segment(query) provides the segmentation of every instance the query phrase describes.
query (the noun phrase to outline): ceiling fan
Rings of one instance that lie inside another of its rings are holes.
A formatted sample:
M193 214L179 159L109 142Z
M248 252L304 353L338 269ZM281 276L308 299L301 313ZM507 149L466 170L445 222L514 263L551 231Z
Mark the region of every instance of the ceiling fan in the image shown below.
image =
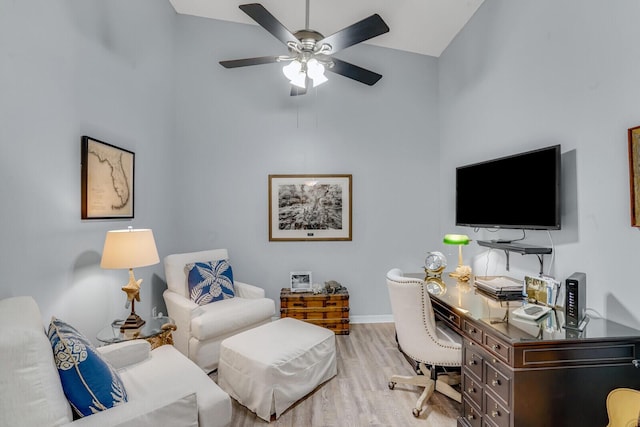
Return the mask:
M374 14L343 29L327 37L316 31L309 29L309 0L306 0L306 14L305 29L292 33L260 4L255 3L240 5L239 8L270 33L288 47L289 55L256 57L243 59L220 61L220 64L226 68L232 68L282 62L290 62L283 68L283 72L291 82L291 96L304 95L309 86L315 87L328 80L324 75L325 70L347 77L370 86L374 84L383 76L379 74L333 57L332 55L344 49L390 31L389 27L378 14Z

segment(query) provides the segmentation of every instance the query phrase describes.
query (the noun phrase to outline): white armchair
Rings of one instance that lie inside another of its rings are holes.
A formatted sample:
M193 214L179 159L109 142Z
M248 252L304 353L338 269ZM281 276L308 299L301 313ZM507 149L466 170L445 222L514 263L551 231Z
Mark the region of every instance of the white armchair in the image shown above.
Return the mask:
M192 360L207 373L217 369L220 353L220 343L226 338L271 321L275 313L275 302L265 297L264 289L234 280L236 297L214 302L200 306L190 299L185 266L190 263L215 261L228 258L227 248L169 255L164 258L164 264L167 287L163 295L169 315L175 321L177 329L173 334L175 347Z

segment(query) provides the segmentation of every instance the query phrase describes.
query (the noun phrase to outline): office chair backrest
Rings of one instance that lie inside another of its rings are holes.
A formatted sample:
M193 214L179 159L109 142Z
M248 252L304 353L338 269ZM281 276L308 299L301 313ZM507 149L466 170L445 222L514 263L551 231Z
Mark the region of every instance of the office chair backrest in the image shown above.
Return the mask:
M396 330L398 342L403 352L416 361L432 365L450 366L455 365L451 359L451 349L460 349L460 344L453 344L450 340L439 337L434 314L429 295L423 280L418 278L405 277L400 269L394 268L387 273L387 282L390 299Z

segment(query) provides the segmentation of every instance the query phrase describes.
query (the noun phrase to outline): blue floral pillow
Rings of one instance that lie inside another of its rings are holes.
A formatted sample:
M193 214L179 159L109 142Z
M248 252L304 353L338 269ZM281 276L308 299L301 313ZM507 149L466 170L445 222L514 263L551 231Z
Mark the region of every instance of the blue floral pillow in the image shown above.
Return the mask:
M59 374L64 392L69 402L76 413L82 417L111 408L127 401L127 394L124 386L117 372L96 350L89 340L74 328L65 322L53 317L49 326L48 335L53 350L55 363Z
M200 305L204 305L212 302L235 297L235 292L232 269L227 259L208 262L199 262L187 264L185 267L187 274L189 291L191 300Z

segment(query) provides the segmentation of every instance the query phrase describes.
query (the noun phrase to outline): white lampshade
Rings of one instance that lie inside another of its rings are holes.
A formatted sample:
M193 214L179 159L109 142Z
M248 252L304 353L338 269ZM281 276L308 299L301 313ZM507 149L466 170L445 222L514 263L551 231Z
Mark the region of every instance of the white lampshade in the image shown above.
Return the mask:
M307 74L313 81L313 88L329 80L324 76L325 67L314 58L311 58L307 63Z
M105 239L101 263L101 268L110 269L128 269L152 265L159 263L159 257L155 243L153 233L151 229L134 229L130 228L125 230L118 230L108 231Z
M298 60L293 60L287 65L283 67L283 72L286 77L290 80L290 83L301 88L306 88L306 74L302 70L302 65Z

